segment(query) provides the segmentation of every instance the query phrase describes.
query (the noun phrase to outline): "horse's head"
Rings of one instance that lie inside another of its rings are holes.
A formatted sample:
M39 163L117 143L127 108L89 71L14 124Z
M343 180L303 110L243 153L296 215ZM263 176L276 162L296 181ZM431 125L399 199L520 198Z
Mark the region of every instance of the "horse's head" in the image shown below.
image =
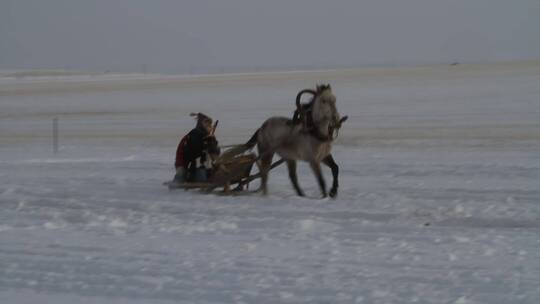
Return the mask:
M317 85L316 90L306 89L300 92L297 97L297 103L298 111L303 112L300 100L301 95L305 93L309 93L313 95L313 98L310 103L311 105L311 116L314 127L317 128L318 134L324 137L332 138L334 130L336 130L340 128L342 121L340 120L340 116L336 106L336 98L332 91L331 87L328 83L327 85Z

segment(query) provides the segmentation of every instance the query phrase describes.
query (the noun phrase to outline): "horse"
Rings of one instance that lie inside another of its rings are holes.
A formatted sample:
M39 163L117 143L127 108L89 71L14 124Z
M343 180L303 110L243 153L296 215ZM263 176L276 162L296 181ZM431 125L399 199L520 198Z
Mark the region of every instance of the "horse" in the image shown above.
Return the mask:
M331 168L333 179L333 183L329 195L333 197L337 196L339 167L331 155L331 149L334 138L334 133L348 117L341 118L336 107L336 98L332 92L330 85L317 85L315 90L311 89L305 89L299 92L296 97L296 112L298 119L293 120L285 117L272 117L266 120L247 142L242 147L243 151L251 149L256 145L259 153L261 178L261 190L266 196L267 190L268 174L274 154L277 154L285 160L287 164L289 176L296 193L300 196L305 196L299 185L296 171L297 161L302 160L308 162L316 177L323 197L327 197L326 183L320 166L321 162ZM312 98L309 104L301 104L301 96L307 93L311 94Z

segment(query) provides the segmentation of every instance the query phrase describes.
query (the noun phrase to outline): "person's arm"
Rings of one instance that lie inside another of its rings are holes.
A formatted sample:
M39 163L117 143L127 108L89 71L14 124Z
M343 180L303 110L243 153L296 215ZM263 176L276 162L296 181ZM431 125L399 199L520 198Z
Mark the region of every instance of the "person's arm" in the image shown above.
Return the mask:
M205 139L205 148L208 152L209 154L213 155L217 155L219 156L221 151L217 140L215 137L216 136L210 136Z
M188 134L189 137L184 150L184 158L185 166L188 172L188 180L193 181L195 177L197 166L196 159L202 155L203 143L202 133L195 129Z
M189 137L184 150L184 158L186 162L191 162L197 158L201 156L203 148L203 138L201 133L196 130L192 130L189 134Z

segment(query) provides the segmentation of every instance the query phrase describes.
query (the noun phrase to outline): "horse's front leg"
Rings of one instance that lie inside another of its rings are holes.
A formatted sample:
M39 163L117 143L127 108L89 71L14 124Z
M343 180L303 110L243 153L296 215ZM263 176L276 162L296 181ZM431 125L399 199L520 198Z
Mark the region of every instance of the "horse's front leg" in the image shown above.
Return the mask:
M327 197L326 184L325 179L324 179L320 165L320 163L315 161L313 161L309 163L316 177L320 187L322 194L324 198Z
M333 182L332 187L329 194L333 198L337 196L337 191L339 186L338 179L339 171L339 167L333 158L331 154L330 154L321 161L330 168L332 172L333 178Z
M287 160L287 165L290 179L292 183L294 188L299 196L304 196L304 193L300 187L298 182L296 161L294 160Z

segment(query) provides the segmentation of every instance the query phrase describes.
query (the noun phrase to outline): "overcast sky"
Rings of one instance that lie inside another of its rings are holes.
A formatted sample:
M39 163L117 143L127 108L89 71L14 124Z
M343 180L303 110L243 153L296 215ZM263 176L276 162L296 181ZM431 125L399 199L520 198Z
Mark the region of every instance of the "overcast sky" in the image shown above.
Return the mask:
M60 68L127 71L140 70L144 66L150 71L172 72L191 67L255 67L397 65L442 62L472 62L540 58L540 0L263 0L0 0L0 68Z

